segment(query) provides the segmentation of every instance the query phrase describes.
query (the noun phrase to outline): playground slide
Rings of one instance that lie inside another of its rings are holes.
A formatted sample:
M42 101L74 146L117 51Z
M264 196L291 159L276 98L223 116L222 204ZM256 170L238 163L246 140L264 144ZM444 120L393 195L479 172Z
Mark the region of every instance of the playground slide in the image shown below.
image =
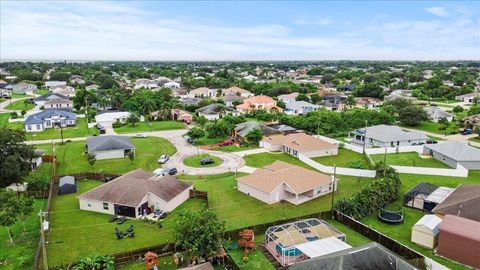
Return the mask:
M239 243L237 242L227 247L227 250L230 250L238 247L239 245Z
M158 270L158 269L157 265L154 265L153 268L153 270Z

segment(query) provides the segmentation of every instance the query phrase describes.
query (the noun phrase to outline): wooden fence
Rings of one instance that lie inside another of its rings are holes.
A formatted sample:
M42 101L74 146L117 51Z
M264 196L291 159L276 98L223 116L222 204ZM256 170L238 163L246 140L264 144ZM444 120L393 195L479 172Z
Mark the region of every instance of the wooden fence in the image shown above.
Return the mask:
M73 176L77 180L81 180L86 179L100 181L104 181L107 179L114 179L122 175L117 174L107 173L91 172L82 172L80 173L68 174L69 176ZM54 178L57 185L60 178L67 175L62 175L60 176L55 176Z
M197 198L204 199L208 201L208 192L203 191L199 191L195 189L191 189L193 190L190 190L190 198Z
M423 259L425 257L423 255L415 251L395 240L383 234L352 218L337 211L335 211L334 219L352 229L373 241L380 244L399 255L407 260Z

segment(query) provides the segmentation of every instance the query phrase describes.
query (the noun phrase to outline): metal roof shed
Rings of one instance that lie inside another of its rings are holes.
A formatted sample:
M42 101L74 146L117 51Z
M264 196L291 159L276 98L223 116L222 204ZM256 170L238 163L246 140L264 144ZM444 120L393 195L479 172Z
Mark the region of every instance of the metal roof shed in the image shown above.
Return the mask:
M443 220L435 215L431 214L429 215L424 215L412 228L411 237L411 241L415 243L424 247L432 249L436 246L438 238L438 227Z

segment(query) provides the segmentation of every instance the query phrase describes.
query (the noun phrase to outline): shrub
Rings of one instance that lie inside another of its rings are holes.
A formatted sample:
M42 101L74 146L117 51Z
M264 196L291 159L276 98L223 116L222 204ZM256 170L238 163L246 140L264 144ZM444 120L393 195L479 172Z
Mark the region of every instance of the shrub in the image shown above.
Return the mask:
M365 169L366 166L365 165L362 161L353 161L348 163L347 162L347 166L348 168L361 169Z
M338 146L338 148L342 149L345 148L345 143L339 143Z

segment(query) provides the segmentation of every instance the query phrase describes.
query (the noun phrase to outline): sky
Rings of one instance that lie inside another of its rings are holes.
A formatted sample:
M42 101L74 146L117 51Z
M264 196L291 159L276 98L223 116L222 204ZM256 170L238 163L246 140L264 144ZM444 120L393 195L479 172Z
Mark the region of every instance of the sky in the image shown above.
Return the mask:
M278 2L230 1L37 1L13 1L1 0L0 5L0 60L116 60L157 61L188 60L204 61L217 60L437 60L480 60L480 1L335 1L282 1Z

